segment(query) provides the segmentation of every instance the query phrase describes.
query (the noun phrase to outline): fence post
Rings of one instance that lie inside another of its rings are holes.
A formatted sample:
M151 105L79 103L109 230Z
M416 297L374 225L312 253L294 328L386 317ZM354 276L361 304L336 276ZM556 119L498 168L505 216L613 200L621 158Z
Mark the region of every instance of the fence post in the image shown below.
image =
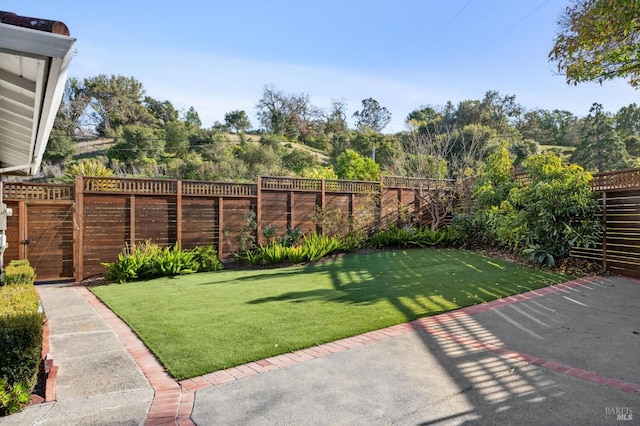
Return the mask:
M21 199L18 203L18 239L19 249L18 260L27 259L27 245L22 243L26 238L25 229L26 231L27 217L27 203Z
M178 180L176 184L176 244L179 244L180 247L182 247L182 189L182 181Z
M74 278L76 282L82 281L84 277L84 255L83 251L84 245L84 181L83 176L76 176L74 184L74 216L73 239L73 252Z
M608 267L607 260L607 195L606 191L602 191L602 211L604 227L603 231L602 244L603 268L606 271Z
M261 176L257 176L256 207L256 244L259 245L262 243L261 221L262 213L262 186L261 182L262 180ZM251 208L251 206L248 207Z
M223 231L224 227L224 223L223 210L224 212L223 204L224 196L220 196L218 199L218 257L222 259L224 255L223 251L224 243L224 233Z
M129 226L130 234L130 248L133 249L136 244L136 240L135 236L136 232L136 216L135 212L136 208L136 197L134 194L130 194L130 210L129 214L130 228Z

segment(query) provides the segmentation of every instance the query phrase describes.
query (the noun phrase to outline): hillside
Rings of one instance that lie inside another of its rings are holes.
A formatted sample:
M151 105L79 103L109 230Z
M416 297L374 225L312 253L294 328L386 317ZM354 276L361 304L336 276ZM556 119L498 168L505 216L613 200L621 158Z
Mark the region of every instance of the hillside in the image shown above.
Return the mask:
M74 158L81 159L92 158L98 156L106 155L108 149L114 145L114 139L110 138L100 138L100 139L81 141L76 142L77 152ZM329 163L329 156L321 151L299 143L286 141L280 141L280 145L285 149L306 151L314 155L319 164L326 165ZM227 133L225 136L228 142L234 144L240 144L240 135ZM258 144L261 136L253 135L247 135L246 139L248 143Z

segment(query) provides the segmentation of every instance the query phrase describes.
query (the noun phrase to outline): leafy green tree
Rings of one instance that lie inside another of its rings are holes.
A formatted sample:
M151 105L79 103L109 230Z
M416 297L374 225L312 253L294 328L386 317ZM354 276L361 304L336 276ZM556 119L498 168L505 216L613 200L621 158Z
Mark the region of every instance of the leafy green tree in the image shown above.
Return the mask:
M624 142L628 152L632 156L636 157L640 156L640 108L637 104L633 103L621 108L616 114L614 118L616 131Z
M304 170L314 167L317 163L316 156L312 153L308 151L300 149L293 149L288 153L282 156L282 163L284 168L293 171L297 175L302 174Z
M71 160L76 151L76 143L65 131L58 129L53 129L50 134L48 143L42 160L52 163L57 164L65 163Z
M158 138L155 130L151 128L138 126L129 125L124 127L116 139L116 143L109 151L108 155L110 159L114 159L122 162L127 165L139 165L143 164L156 163L164 152L165 142L163 138Z
M337 174L332 166L315 166L310 168L305 169L302 173L302 177L308 178L323 179L339 179Z
M250 121L245 111L241 110L235 110L225 114L225 124L237 133L245 131L251 127Z
M380 173L379 166L373 159L363 156L352 150L346 150L337 157L335 171L340 179L351 180L363 180L376 181L380 179Z
M443 124L444 118L442 113L435 108L430 106L420 108L409 113L405 121L414 131L418 131L425 134L435 134L438 130L443 128Z
M170 101L159 101L151 97L147 96L144 99L144 104L151 115L155 118L157 126L161 127L169 123L176 122L179 120L179 114L178 112Z
M631 86L636 87L640 84L640 19L640 3L636 0L573 0L565 10L558 23L560 32L556 38L554 46L549 55L549 60L557 62L559 72L566 75L567 83L576 83L594 81L601 82L616 78L626 78Z
M183 122L177 121L170 121L164 125L161 131L159 132L164 134L165 144L165 152L177 156L184 156L190 151L190 145L189 138L192 134L190 126Z
M399 154L401 147L397 138L393 135L386 135L370 130L352 131L350 135L348 146L353 150L364 156L369 156L379 163L381 167L388 168L393 164L395 159Z
M113 135L119 127L129 125L152 125L153 117L143 103L144 89L142 83L131 77L98 75L100 76L84 79L85 93L91 100L89 105L92 110L91 116L98 135Z
M198 128L202 127L202 123L198 113L192 105L183 115L182 121L188 125Z
M377 100L370 98L362 100L362 110L354 112L353 116L356 120L356 127L362 131L371 130L375 132L380 132L388 125L391 120L391 114L386 107L382 107Z
M601 104L594 103L584 123L584 135L583 139L574 152L571 157L571 161L579 164L588 169L600 172L622 169L632 166L632 162L623 141L618 135L615 129L613 119L610 114L604 112Z

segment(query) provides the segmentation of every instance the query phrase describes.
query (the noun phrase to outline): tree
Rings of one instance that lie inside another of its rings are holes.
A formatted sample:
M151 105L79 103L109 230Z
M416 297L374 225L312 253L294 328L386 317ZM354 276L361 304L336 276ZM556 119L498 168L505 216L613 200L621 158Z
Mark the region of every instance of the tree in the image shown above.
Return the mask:
M294 139L300 138L302 140L311 135L311 123L313 119L319 116L319 111L311 104L309 96L305 94L299 94L287 95L281 91L277 91L273 86L265 86L263 95L256 105L257 115L263 128L268 132Z
M75 77L67 80L65 87L61 104L58 110L54 124L54 128L63 131L66 135L71 136L77 133L83 133L87 130L84 128L86 124L83 119L87 116L85 113L91 99L87 94L85 84Z
M356 125L361 131L372 130L376 132L380 132L388 125L391 120L391 114L386 107L382 107L377 100L370 98L362 100L362 110L354 112L353 116L356 120Z
M91 117L97 133L101 135L112 135L119 127L129 125L152 125L153 117L143 103L144 89L142 83L132 77L99 75L95 77L84 79L85 93L91 100L89 105L92 110Z
M160 101L148 96L144 98L144 103L150 114L156 119L156 125L161 127L168 123L179 121L179 114L178 112L170 101Z
M622 108L615 114L615 129L624 142L629 154L635 157L640 156L640 108L637 104L633 103Z
M236 110L225 114L225 124L237 133L245 131L251 127L250 121L245 111L241 110Z
M339 179L352 180L361 180L376 181L380 179L380 172L378 164L371 158L362 156L353 150L346 150L337 157L335 171Z
M131 125L123 127L120 135L116 139L116 143L109 151L108 155L110 159L115 159L123 162L128 165L137 165L151 163L155 163L164 151L164 140L157 137L156 132L151 128Z
M616 132L614 126L613 119L610 114L604 112L601 104L595 103L591 107L589 115L585 118L583 139L577 147L571 157L571 161L579 164L587 169L594 170L601 172L626 168L631 166L631 160L623 142Z
M43 158L44 161L46 161L57 164L65 163L71 160L76 151L76 146L75 142L65 131L58 129L52 129L49 139Z
M182 121L187 124L195 127L198 128L202 127L202 123L198 113L192 105L187 111L183 113L183 116Z
M549 54L549 60L557 62L558 71L566 76L567 83L577 84L581 82L595 81L600 82L616 78L626 78L631 86L636 87L640 86L640 18L640 3L636 0L573 0L570 6L566 8L558 23L560 31Z
M446 218L454 213L457 203L460 198L470 199L471 182L468 178L473 174L472 170L479 161L484 158L486 146L478 132L459 132L448 127L442 127L433 133L418 133L402 140L402 149L393 166L393 170L400 176L415 178L416 185L414 193L420 202L422 210L427 213L431 229L435 230L442 226Z

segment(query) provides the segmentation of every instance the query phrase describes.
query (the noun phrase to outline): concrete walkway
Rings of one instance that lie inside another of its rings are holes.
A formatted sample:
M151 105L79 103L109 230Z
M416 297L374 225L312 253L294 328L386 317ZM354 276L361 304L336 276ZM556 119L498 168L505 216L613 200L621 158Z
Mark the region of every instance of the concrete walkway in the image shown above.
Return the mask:
M71 425L144 424L154 396L154 390L114 330L105 320L87 301L79 291L87 289L75 287L71 284L37 285L49 325L51 350L54 362L58 367L55 390L55 401L31 406L19 413L0 420L1 425Z
M424 319L178 382L173 381L129 328L83 287L68 285L38 286L49 321L55 364L59 366L55 402L32 407L0 421L4 425L164 424L233 425L347 424L351 425L390 424L408 425L423 424L640 424L640 281L619 277L583 279Z

